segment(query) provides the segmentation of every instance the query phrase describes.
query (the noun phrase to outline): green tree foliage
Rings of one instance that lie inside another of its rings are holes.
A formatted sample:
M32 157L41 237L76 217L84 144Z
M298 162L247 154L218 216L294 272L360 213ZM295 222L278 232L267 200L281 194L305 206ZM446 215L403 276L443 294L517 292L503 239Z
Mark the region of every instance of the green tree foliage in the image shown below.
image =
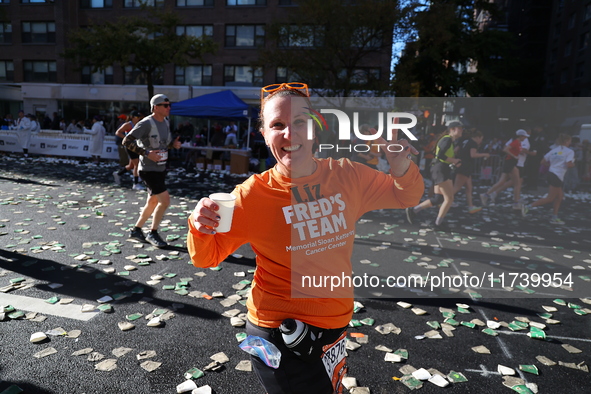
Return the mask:
M403 12L398 0L358 0L354 1L332 0L298 0L298 7L293 9L288 18L267 26L266 35L270 42L265 48L261 48L259 61L256 65L287 68L289 79L305 82L318 94L324 96L339 96L362 95L384 92L389 89L390 71L389 66L391 59L393 35L401 25ZM374 70L370 71L371 61L375 65L376 60L382 64L386 63L389 67L380 70L379 75Z
M496 14L495 4L484 0L432 0L428 4L414 3L415 10L411 19L416 36L408 42L395 70L394 86L397 96L442 97L468 94L472 96L497 96L504 95L518 83L512 73L518 62L512 55L514 40L511 34L503 31L478 28L476 17L479 10L486 10L493 18Z
M181 17L175 12L158 8L144 6L141 13L134 17L124 16L113 21L99 22L93 21L88 28L79 28L69 34L69 46L62 55L67 59L74 61L80 69L85 66L90 66L93 73L114 65L129 66L140 71L147 81L148 97L152 97L154 93L154 82L160 76L165 65L172 64L183 67L188 65L190 59L200 58L204 53L214 53L215 45L210 39L176 34L176 27L181 24Z

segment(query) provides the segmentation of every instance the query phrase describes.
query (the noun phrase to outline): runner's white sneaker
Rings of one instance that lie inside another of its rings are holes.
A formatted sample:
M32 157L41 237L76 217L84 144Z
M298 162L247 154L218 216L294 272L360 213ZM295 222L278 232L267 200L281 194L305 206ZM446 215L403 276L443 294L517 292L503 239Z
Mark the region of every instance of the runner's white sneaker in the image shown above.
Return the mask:
M486 206L488 202L489 198L489 197L486 193L482 193L481 195L480 193L480 197L482 204L482 206Z

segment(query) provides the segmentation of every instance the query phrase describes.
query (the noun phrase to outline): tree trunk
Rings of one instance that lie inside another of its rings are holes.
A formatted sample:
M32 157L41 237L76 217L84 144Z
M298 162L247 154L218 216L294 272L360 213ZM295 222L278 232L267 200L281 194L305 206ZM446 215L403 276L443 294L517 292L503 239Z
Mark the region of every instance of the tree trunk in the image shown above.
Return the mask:
M148 93L148 99L151 99L154 95L153 75L153 71L147 71L146 73L146 77Z

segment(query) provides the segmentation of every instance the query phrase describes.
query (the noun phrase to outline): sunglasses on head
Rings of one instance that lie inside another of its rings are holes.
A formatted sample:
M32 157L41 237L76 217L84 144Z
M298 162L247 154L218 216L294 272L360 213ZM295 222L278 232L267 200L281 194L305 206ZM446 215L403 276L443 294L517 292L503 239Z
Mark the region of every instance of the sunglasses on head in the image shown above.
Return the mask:
M261 100L265 98L265 94L271 94L277 91L282 90L289 90L304 91L300 93L306 96L304 97L309 97L308 86L307 84L298 82L290 82L288 83L274 84L266 86L261 89Z
M167 103L165 104L157 104L157 106L162 106L160 107L168 108L172 106L172 104Z

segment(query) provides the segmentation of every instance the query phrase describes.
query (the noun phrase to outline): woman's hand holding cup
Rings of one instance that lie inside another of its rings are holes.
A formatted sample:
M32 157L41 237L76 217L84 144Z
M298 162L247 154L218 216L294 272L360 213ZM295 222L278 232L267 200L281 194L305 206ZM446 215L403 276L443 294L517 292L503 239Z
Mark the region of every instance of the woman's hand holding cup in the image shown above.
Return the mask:
M193 222L194 227L199 231L206 234L216 234L215 228L219 226L220 217L217 212L219 210L219 206L214 201L206 197L200 200L197 205L192 214Z

